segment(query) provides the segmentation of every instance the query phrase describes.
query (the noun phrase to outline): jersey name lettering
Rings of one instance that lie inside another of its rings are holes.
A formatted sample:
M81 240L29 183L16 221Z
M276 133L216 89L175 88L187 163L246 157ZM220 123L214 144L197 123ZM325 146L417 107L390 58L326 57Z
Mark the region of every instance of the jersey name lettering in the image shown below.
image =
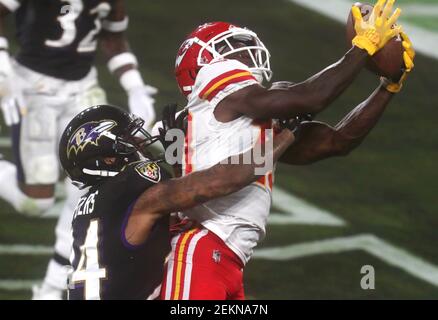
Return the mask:
M79 201L74 213L74 217L79 216L85 215L89 215L93 213L95 206L95 199L99 192L97 191L93 193L92 193L86 197L82 197Z

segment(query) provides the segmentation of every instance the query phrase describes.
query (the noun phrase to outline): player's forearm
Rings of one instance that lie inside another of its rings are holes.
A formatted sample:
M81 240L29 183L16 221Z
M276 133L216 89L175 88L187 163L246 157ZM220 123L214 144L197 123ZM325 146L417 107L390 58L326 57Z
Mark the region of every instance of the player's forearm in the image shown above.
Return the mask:
M294 165L306 165L332 156L336 153L333 146L334 138L336 134L336 130L325 123L314 121L302 123L298 132L297 133L297 140L281 157L279 161L283 163Z
M130 52L129 44L126 39L124 33L117 33L105 32L101 35L100 42L100 49L105 60L111 72L119 79L125 72L137 68L136 63L132 61L126 61L126 63L121 62L119 67L118 63L111 67L111 60L120 55L126 53Z
M360 104L348 114L337 124L335 128L339 138L338 139L342 145L341 150L346 154L358 146L375 126L378 122L392 98L393 94L389 92L381 85L380 85L369 98Z
M268 163L275 163L280 157L295 140L293 133L288 130L284 130L274 138L272 150L267 150L264 155L265 162L260 163L255 161L253 157L253 150L248 151L248 154L242 155L242 159L251 159L251 164L243 164L243 160L237 164L218 164L208 169L192 173L184 177L165 181L145 192L138 200L135 207L135 211L142 211L146 213L152 212L160 215L178 211L193 207L213 199L231 194L256 181L260 177L256 173L256 168L262 168ZM226 162L232 163L231 158Z
M138 61L135 55L129 51L129 45L122 33L112 33L108 32L102 36L101 45L103 55L108 59L107 64L109 71L117 77L121 86L128 95L128 103L130 111L145 120L145 126L150 127L154 121L155 117L155 112L153 108L154 99L150 97L157 92L157 89L146 85L138 68Z
M198 190L198 194L194 197L206 201L233 193L254 182L261 177L257 172L257 169L266 168L266 166L275 164L282 155L295 140L294 134L289 130L284 130L274 136L272 146L272 150L268 150L268 144L260 148L260 159L255 159L258 152L254 149L261 146L259 145L239 157L239 164L219 164L212 168L212 172L208 174L214 179L209 178L202 183L198 182L202 189ZM252 161L248 164L244 164L247 159ZM231 157L226 163L232 163ZM192 179L197 180L195 176Z
M129 45L127 41L123 32L116 33L105 31L103 31L99 38L100 49L105 60L108 61L113 57L121 53L129 51Z
M130 47L125 33L128 29L129 20L125 8L125 0L115 0L112 5L112 10L109 16L103 23L103 30L99 38L100 49L105 60L106 60L109 71L115 75L119 80L122 87L127 91L135 87L142 87L144 84L140 74L137 69L138 65L137 58L130 51Z
M341 60L303 82L274 88L268 90L253 86L241 90L241 97L243 101L237 99L233 102L233 106L236 110L253 118L259 119L282 118L292 118L298 115L309 114L316 114L322 111L348 87L357 75L366 62L368 55L366 51L353 47Z
M315 107L310 113L317 113L323 110L343 92L351 84L365 64L368 58L368 53L364 50L354 47L346 53L347 54L337 62L300 84L297 84L296 87L303 86L305 91ZM290 90L295 90L292 86Z
M209 169L200 172L196 172L180 179L183 186L178 190L170 191L174 195L180 194L181 198L174 203L175 207L168 212L183 210L198 205L213 199L231 194L256 181L260 176L256 174L256 169L265 167L268 163L274 164L287 149L295 140L293 133L288 130L285 130L274 137L272 150L265 150L263 155L264 161L260 163L254 159L254 151L250 150L246 154L241 156L239 160L239 164L219 164ZM251 159L251 164L244 164L244 159ZM231 158L226 162L231 163Z
M10 14L9 8L8 10L4 5L0 3L0 37L4 37L6 36L5 29L5 22L6 16Z
M1 8L0 11L0 37L5 37L4 19L4 17L1 12Z
M296 141L283 155L280 160L281 162L296 165L305 165L331 157L346 155L354 149L358 147L379 120L391 99L392 95L380 86L369 98L354 109L342 120L334 128L324 123L318 122L309 122L302 124Z

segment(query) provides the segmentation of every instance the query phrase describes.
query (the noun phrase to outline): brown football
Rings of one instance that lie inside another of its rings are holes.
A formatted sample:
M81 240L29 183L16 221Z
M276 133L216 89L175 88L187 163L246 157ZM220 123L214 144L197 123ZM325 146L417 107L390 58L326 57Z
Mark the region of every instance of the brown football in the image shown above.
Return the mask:
M378 75L384 76L393 80L396 81L400 78L404 64L403 59L403 50L401 37L399 36L392 39L368 61L367 68ZM354 20L351 10L347 22L347 29L346 27L348 45L350 45L356 33L354 26ZM365 21L368 20L373 8L373 6L369 4L363 4L359 2L354 5L359 7Z

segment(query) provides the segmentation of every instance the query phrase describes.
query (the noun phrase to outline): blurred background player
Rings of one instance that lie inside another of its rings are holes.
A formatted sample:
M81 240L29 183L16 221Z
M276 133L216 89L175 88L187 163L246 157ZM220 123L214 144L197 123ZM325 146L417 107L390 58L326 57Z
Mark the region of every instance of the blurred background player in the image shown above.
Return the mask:
M130 111L146 120L146 128L155 120L152 95L158 90L145 84L137 68L137 59L130 51L124 32L129 27L123 0L0 0L0 89L2 97L1 106L6 124L12 127L12 138L16 164L0 160L0 197L10 203L17 211L30 216L38 216L54 205L55 185L59 178L59 166L57 158L57 148L58 140L66 125L75 115L89 106L106 102L106 95L98 83L94 62L98 45L107 63L108 69L118 77L121 85L127 91ZM33 299L60 299L66 287L66 268L71 248L70 224L73 211L80 194L67 180L66 184L67 198L56 227L55 253L49 264L43 284L34 290ZM10 13L14 14L19 49L14 59L10 57L3 27L5 18Z
M182 45L176 59L176 75L179 87L188 99L189 122L184 155L183 174L207 168L234 154L245 152L260 135L264 135L265 129L271 128L273 118L289 119L309 113L313 115L323 110L351 84L369 57L386 45L387 41L399 33L401 28L391 28L400 13L397 9L392 16L392 2L382 11L377 4L374 14L381 16L384 23L377 28L371 20L363 25L363 29L353 41L354 47L337 63L299 84L276 83L269 90L260 85L264 79L269 81L271 76L269 53L263 44L252 31L221 22L204 24L195 30ZM255 246L265 236L265 227L270 209L273 172L269 172L266 176L255 183L231 195L218 199L184 212L186 216L200 223L201 227L181 233L172 240L172 254L169 260L161 295L162 299L244 299L243 268L251 257ZM353 110L334 128L319 122L304 123L299 131L296 143L280 161L292 164L306 164L332 156L344 155L359 145L377 122L394 93L400 89L404 76L400 83L389 83L385 79L368 99ZM406 69L412 69L413 50L406 60Z

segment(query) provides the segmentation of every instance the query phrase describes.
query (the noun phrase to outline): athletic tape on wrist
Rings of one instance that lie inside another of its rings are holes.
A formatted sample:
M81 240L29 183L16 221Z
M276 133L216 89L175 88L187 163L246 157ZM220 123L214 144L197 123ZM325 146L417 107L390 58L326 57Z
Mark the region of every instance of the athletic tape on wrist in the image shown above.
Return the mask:
M127 17L120 21L114 21L106 20L102 21L102 29L109 32L114 32L114 33L126 31L128 28L129 22L129 18Z
M133 54L129 52L124 52L113 57L108 61L107 66L110 71L112 73L119 68L128 65L133 64L136 68L138 65L138 61L134 54Z
M7 50L9 47L8 40L4 37L0 37L0 50Z

